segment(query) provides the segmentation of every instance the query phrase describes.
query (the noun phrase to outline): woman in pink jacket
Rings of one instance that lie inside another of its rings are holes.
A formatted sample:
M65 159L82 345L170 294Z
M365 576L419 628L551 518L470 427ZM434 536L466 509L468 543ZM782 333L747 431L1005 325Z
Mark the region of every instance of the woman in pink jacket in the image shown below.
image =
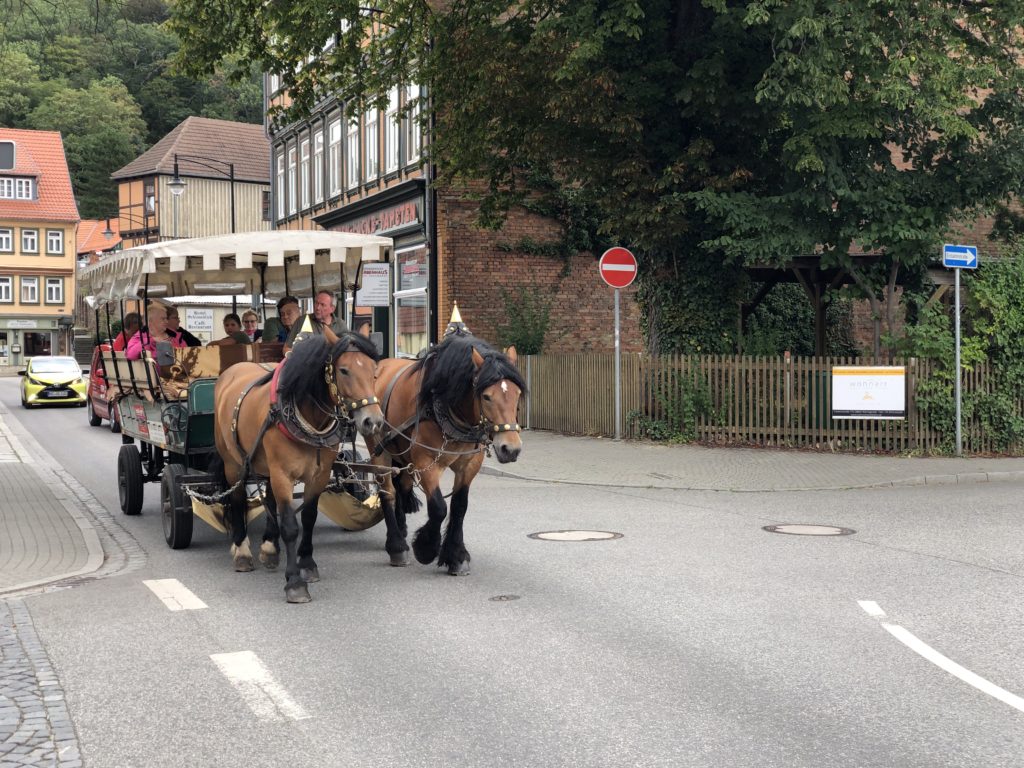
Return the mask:
M161 306L154 306L148 312L148 329L139 331L130 338L126 346L125 352L128 359L142 359L144 349L155 356L156 348L156 342L163 341L170 342L172 346L182 348L188 345L175 334L169 334L167 330L167 319L166 310Z

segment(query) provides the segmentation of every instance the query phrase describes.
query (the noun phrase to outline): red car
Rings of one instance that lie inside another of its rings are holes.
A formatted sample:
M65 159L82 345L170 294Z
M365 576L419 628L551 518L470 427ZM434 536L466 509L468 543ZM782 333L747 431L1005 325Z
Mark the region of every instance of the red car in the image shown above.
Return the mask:
M120 426L115 409L111 408L107 396L107 378L100 355L101 351L109 351L111 348L109 343L103 343L94 348L90 370L86 407L88 421L91 426L100 426L104 418L109 421L111 432L120 432Z

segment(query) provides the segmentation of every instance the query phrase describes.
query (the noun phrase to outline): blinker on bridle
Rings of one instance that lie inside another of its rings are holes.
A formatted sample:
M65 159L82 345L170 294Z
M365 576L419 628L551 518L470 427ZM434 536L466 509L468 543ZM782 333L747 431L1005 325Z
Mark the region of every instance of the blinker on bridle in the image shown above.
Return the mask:
M325 362L324 373L324 378L329 391L330 396L336 407L343 407L347 412L347 416L351 419L357 411L364 407L379 403L378 397L371 395L360 398L342 398L337 386L336 379L333 374L334 366L334 362L329 359Z

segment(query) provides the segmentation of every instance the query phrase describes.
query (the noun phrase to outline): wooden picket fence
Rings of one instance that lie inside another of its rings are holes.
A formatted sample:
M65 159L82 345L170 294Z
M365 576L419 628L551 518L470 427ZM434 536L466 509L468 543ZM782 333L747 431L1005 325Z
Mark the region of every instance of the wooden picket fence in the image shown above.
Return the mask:
M632 438L652 436L660 428L706 443L804 447L877 452L934 451L950 438L931 426L925 412L916 406L917 385L931 376L932 361L921 359L878 360L866 357L767 357L712 355L622 355L622 393L623 437ZM530 389L521 417L526 426L569 434L614 436L614 359L613 354L584 353L568 355L521 356L518 362ZM907 418L902 420L831 419L831 369L837 365L904 365L907 369ZM976 418L964 421L963 448L970 453L994 452L993 440ZM963 389L966 397L971 392L992 392L992 380L987 363L964 374Z

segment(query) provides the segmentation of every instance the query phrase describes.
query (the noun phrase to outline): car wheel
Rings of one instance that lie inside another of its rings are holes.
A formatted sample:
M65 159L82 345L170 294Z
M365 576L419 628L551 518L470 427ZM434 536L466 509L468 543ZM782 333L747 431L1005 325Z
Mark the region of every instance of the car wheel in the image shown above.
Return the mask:
M193 519L191 501L182 490L179 479L186 471L184 465L173 463L165 466L161 482L161 505L164 536L168 546L174 549L184 549L190 545L193 531Z
M93 427L100 426L102 419L95 414L91 400L88 400L85 404L87 408L87 417L89 425Z
M138 448L134 445L122 445L118 455L118 476L119 498L121 510L126 515L139 515L142 509L144 485L142 463Z

